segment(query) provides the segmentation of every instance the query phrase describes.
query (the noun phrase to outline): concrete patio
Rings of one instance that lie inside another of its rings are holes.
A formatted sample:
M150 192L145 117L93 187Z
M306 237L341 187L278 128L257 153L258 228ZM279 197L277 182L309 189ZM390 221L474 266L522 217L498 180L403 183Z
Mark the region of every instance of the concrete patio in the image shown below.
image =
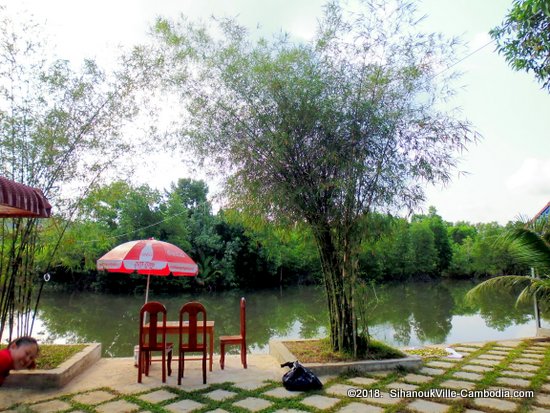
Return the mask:
M59 390L0 389L0 411L48 413L55 412L142 412L149 411L179 413L196 411L221 413L230 411L249 412L265 411L282 413L315 412L359 413L366 412L454 412L474 413L485 412L550 412L550 341L511 340L488 343L468 343L452 345L462 358L443 357L426 361L419 370L413 371L359 373L342 376L321 376L325 388L315 392L287 392L282 385L281 376L287 370L281 368L276 360L268 355L250 355L248 369L243 369L238 356L229 356L225 371L215 363L213 372L208 372L208 383L203 386L199 363L189 363L189 370L179 387L174 373L164 385L160 378L160 367L154 364L150 376L145 378L141 385L136 382L137 373L131 358L100 359L97 363Z

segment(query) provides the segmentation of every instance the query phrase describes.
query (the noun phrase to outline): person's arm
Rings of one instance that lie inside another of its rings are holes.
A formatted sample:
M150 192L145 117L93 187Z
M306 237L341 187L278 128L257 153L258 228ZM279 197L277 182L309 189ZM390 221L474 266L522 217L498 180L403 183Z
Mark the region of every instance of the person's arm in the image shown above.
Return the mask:
M9 350L0 350L0 386L2 385L5 379L9 374L10 369L13 367L13 361L9 353Z
M0 351L0 377L5 377L13 367L13 360L9 352L9 350L5 349L1 350Z

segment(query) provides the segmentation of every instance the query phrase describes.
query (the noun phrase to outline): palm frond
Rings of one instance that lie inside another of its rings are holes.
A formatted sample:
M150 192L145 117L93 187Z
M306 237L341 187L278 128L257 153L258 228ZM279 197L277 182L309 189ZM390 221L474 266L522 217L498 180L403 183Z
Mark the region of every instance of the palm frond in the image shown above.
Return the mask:
M547 232L537 233L538 228L530 227L513 228L502 237L505 242L509 242L510 247L510 251L517 259L530 266L536 268L541 272L547 274L550 269L550 245L542 234L547 235ZM547 231L547 227L543 230Z
M474 302L483 295L500 291L516 291L519 289L524 289L532 283L535 279L527 276L515 275L509 275L507 276L501 276L489 279L479 284L475 287L468 291L465 298L468 303L472 303Z

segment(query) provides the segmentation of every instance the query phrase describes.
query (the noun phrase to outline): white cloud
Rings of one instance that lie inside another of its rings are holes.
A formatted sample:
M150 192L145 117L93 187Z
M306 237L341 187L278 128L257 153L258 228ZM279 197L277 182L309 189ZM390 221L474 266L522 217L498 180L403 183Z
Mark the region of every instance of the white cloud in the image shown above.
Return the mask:
M507 179L507 188L521 193L535 195L550 195L550 159L542 160L544 159L528 158L523 161L521 166Z

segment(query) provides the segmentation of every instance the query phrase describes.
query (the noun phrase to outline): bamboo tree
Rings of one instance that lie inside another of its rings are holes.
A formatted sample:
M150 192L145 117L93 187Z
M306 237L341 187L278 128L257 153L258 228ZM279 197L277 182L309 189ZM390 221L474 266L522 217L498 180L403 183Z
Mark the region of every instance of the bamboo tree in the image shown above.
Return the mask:
M400 1L363 1L355 13L343 8L339 1L326 3L314 40L310 42L294 42L287 34L254 40L247 30L231 20L215 20L208 28L185 21L159 20L156 26L158 48L147 50L149 61L161 64L166 85L179 94L188 113L181 131L200 158L213 162L219 172L225 173L227 194L233 205L270 219L281 217L306 225L311 229L319 251L330 317L330 332L333 349L356 352L368 342L368 336L359 331L354 293L357 276L359 247L364 235L357 225L372 212L415 207L424 199L423 184L427 182L448 181L458 152L476 137L467 122L437 109L436 104L451 95L452 71L439 72L456 59L455 40L419 31L413 5Z
M27 185L40 188L54 206L54 211L64 217L67 226L77 210L80 198L98 182L106 171L122 164L116 161L120 153L130 157L135 146L143 144L137 136L132 142L122 139L121 134L127 124L137 113L137 93L147 81L147 72L132 73L133 68L127 65L115 72L107 73L90 60L84 62L81 68L74 70L68 61L53 58L48 51L48 45L42 43L40 29L29 20L15 21L7 17L6 8L0 7L0 134L0 175ZM2 219L2 236L0 286L0 341L6 327L11 338L17 318L18 334L30 334L33 324L28 317L34 317L33 288L38 274L49 269L35 267L35 253L40 247L38 233L46 222L24 219ZM65 234L65 227L59 231L59 237ZM55 255L56 247L49 251ZM59 245L59 239L52 245Z

